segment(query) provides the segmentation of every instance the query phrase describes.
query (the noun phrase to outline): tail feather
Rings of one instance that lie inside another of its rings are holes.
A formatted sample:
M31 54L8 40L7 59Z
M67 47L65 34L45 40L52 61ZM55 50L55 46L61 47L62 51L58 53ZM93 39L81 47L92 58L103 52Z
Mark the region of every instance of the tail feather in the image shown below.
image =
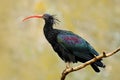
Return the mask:
M92 63L91 66L94 70L96 72L100 72L100 71L96 64Z
M100 61L102 60L97 60L99 61L93 62L98 66L104 68L105 68L105 65Z

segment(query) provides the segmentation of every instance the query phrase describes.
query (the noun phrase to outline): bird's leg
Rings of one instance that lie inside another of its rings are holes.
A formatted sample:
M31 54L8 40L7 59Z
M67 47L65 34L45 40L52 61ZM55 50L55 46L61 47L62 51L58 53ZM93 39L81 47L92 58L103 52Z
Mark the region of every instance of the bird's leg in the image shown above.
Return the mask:
M70 65L70 62L66 62L66 67L64 71L63 69L62 75L65 75L63 74L70 70L73 69Z
M69 69L70 67L70 62L66 62L66 69Z
M62 73L63 75L69 68L70 70L70 62L67 62L65 63L66 65L65 71L64 69Z

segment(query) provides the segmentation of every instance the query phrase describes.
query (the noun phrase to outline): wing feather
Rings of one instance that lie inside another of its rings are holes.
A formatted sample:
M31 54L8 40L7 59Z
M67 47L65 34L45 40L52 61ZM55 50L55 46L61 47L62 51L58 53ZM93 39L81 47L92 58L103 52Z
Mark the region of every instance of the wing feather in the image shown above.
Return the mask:
M59 34L58 33L57 39L58 43L62 45L63 47L72 51L74 55L78 56L82 58L90 59L94 57L94 55L97 56L99 55L95 50L86 40L79 36L71 32L64 32Z

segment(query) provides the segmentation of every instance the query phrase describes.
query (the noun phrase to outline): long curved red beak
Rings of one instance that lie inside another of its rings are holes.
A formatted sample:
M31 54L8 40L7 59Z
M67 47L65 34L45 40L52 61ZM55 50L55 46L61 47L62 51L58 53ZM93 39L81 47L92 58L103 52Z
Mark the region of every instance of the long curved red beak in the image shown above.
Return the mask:
M31 18L43 18L43 15L33 15L35 16L30 16L23 19L22 21L25 21Z

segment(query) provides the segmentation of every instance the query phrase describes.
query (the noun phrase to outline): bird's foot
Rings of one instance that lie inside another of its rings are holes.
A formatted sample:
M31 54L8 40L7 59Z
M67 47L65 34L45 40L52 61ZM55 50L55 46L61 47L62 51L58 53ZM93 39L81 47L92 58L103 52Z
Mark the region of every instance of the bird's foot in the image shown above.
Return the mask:
M66 71L66 70L67 69L63 70L62 75L64 75Z
M73 68L71 67L66 67L64 71L63 69L62 75L64 75L68 73L68 72L73 70Z
M68 61L66 64L66 69L69 69L70 67L70 63Z
M66 73L68 73L66 72L70 70L74 68L70 67L70 63L68 62L67 61L65 70L63 70L62 75Z
M66 69L72 68L68 65L66 65Z

